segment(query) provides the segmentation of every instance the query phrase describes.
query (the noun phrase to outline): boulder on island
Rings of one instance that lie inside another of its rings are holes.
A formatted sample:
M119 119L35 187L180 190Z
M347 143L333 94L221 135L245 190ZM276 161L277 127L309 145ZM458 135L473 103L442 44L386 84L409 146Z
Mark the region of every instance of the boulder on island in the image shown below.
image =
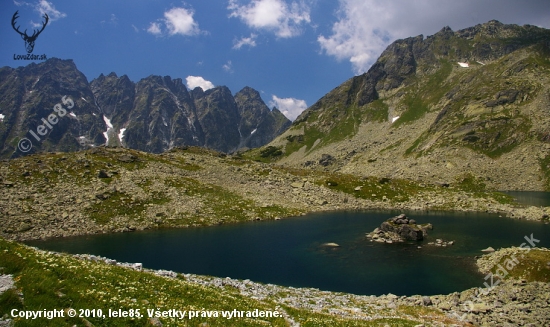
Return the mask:
M427 237L427 230L433 229L432 225L428 223L423 225L417 224L415 220L408 218L404 213L395 217L390 218L384 222L372 232L367 234L367 237L376 242L387 243L411 241L422 241L426 235Z

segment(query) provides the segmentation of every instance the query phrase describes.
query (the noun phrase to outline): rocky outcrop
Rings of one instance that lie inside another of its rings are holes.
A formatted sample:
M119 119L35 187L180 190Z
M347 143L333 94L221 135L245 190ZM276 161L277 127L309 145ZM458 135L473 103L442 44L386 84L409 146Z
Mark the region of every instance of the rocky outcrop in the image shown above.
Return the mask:
M412 241L422 241L427 234L427 230L431 230L433 228L431 224L417 225L415 219L409 219L405 214L401 214L389 219L381 224L379 228L377 228L372 232L367 234L367 237L374 241L382 243L388 243Z
M532 248L526 243L523 248L519 247L501 248L496 250L491 247L492 251L485 251L486 253L478 258L476 262L480 272L486 274L490 273L493 268L503 263L506 267L506 263L516 265L517 261L514 260L520 260L525 257L527 253L534 249L535 247ZM535 271L539 271L545 268L550 270L550 261L542 262L541 263L543 267L529 267ZM550 254L550 249L537 247L535 250ZM512 259L515 261L506 261L506 259Z
M320 160L319 161L319 165L320 165L325 167L330 165L336 160L331 155L327 154L323 154Z

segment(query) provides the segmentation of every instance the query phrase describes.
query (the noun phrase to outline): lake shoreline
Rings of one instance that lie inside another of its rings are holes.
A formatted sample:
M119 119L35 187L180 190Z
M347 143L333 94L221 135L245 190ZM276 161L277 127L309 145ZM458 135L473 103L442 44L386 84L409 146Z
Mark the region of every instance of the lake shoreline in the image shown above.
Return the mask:
M82 220L64 222L70 226L76 226L81 223L82 228L59 229L54 226L44 226L40 229L32 229L7 233L0 233L5 239L23 242L28 241L56 239L66 237L73 237L91 235L124 233L147 230L177 229L182 228L213 227L225 224L236 224L254 221L290 219L300 216L279 216L281 217L262 219L251 219L243 221L232 221L225 223L216 223L191 226L186 224L181 225L159 226L151 222L135 223L133 225L120 228L114 228L111 226L103 226L90 222L82 224ZM299 215L303 216L307 214L343 211L379 211L377 210L420 212L445 212L454 213L458 212L471 213L486 213L498 215L503 218L507 218L532 221L539 221L548 224L548 217L550 214L550 207L543 207L529 206L521 208L508 205L500 205L498 209L490 210L476 210L476 208L464 207L460 207L450 210L431 209L418 203L409 206L406 204L393 205L385 203L373 203L363 207L359 207L354 205L328 209L321 208ZM472 198L472 202L483 207L488 204L482 199L476 198Z
M22 241L97 234L127 232L160 228L208 226L258 220L277 220L311 213L347 210L444 211L493 213L512 218L531 220L549 220L550 207L520 206L512 202L510 197L486 189L482 181L472 176L448 183L434 184L418 181L357 176L272 165L245 160L235 157L226 157L201 149L175 150L158 156L122 148L98 148L73 154L54 153L26 157L0 162L4 187L0 187L0 203L5 219L0 220L0 236L6 239Z
M419 223L431 223L434 227L422 241L388 244L375 243L366 235L396 212L375 210L320 213L278 221L251 222L244 224L231 224L206 228L197 228L153 230L131 233L118 233L25 242L41 249L75 254L87 253L127 262L142 262L144 266L156 269L165 269L196 274L254 280L259 282L298 287L313 287L336 292L379 295L389 291L397 295L428 294L445 294L475 286L482 277L475 266L475 257L482 254L481 250L490 247L497 249L514 245L518 246L525 241L524 237L534 233L534 239L541 240L538 246L549 247L550 226L534 222L500 218L493 214L434 212L405 212ZM375 279L389 281L388 285L376 283ZM390 281L419 281L404 284ZM424 284L426 279L433 279L432 283Z
M214 277L192 274L185 274L167 270L144 269L141 263L124 263L103 257L85 254L71 255L79 260L97 262L121 267L174 280L182 280L199 286L218 289L223 292L236 293L242 296L261 301L273 301L284 309L289 307L321 313L325 313L347 319L370 321L390 316L397 316L397 309L407 307L424 308L437 311L447 317L446 322L467 326L471 324L480 325L505 323L517 325L536 324L541 325L550 323L550 315L547 309L547 295L550 291L550 283L520 279L504 279L490 288L472 288L459 292L455 292L445 295L426 295L398 296L390 293L378 296L370 295L358 295L346 293L325 291L314 288L299 288L259 283L247 280ZM523 251L518 248L502 248L493 253L483 255L477 262L477 267L486 271L488 262L495 266L494 259ZM536 251L550 255L550 250L537 247ZM52 255L62 255L56 252L33 249ZM405 316L401 318L412 318Z

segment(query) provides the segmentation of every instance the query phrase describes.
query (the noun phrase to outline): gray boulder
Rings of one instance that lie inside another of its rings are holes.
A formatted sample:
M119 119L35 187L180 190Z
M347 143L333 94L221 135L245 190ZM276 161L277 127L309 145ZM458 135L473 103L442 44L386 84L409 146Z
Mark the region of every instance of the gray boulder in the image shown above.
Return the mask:
M367 237L377 241L378 242L383 242L388 243L410 241L422 241L426 235L427 237L427 230L430 230L434 227L430 224L417 225L415 220L409 219L404 213L395 217L390 218L381 224L379 228L368 234Z
M319 164L322 166L326 166L324 167L331 165L335 160L335 158L328 154L322 154L322 156L320 160L319 159Z

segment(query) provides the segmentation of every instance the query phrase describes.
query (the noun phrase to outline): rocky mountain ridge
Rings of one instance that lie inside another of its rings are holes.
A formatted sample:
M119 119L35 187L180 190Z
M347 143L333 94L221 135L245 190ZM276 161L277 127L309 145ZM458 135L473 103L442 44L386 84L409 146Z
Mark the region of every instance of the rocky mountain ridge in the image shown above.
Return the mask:
M277 109L269 110L256 90L246 87L234 96L227 87L221 86L204 91L200 87L189 91L180 78L173 79L169 76L150 76L134 83L125 75L119 77L114 73L103 75L89 82L72 61L53 58L42 63L16 68L0 67L0 141L2 145L1 155L6 158L24 155L27 149L18 148L18 142L25 137L33 143L29 153L44 151L75 151L101 145L123 146L153 153L160 153L178 146L202 146L224 152L232 152L240 149L262 146L282 132L290 125L290 121ZM65 95L75 103L66 115L58 116L55 124L44 123L43 118L47 120L55 105L61 102ZM31 137L43 123L48 129L40 140Z
M412 179L422 182L450 184L459 182L472 176L493 189L550 190L550 86L550 30L528 25L506 25L496 21L486 23L454 32L447 26L433 36L425 37L421 35L396 41L388 46L368 72L350 79L330 92L301 114L289 129L269 144L273 154L269 160L280 164L369 176ZM264 148L250 153L250 157L258 156Z

